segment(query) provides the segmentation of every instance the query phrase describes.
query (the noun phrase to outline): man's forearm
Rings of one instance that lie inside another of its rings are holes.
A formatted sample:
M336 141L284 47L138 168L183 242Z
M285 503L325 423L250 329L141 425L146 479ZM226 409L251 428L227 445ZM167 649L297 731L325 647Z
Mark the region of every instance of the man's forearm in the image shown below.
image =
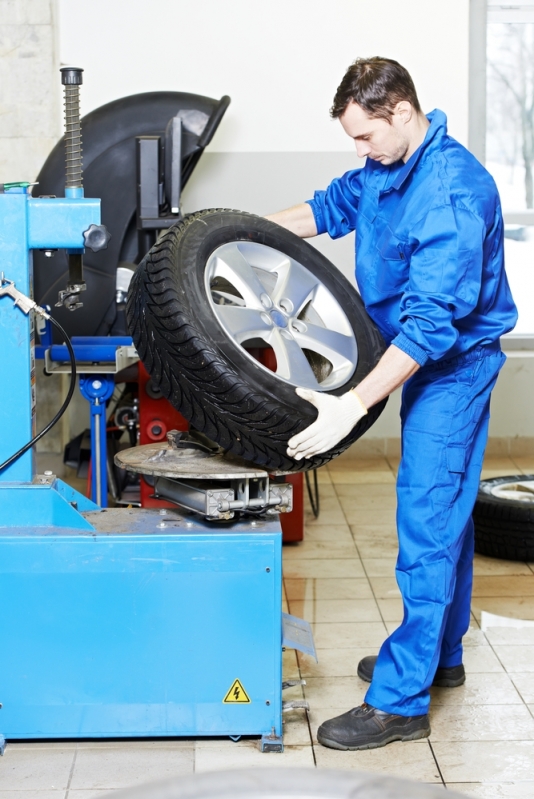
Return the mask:
M317 235L317 229L314 216L311 208L308 203L303 203L285 210L266 216L265 218L289 230L301 238L305 238L312 237Z
M367 409L371 407L383 399L409 379L420 367L417 362L396 346L391 345L386 351L375 368L370 372L354 390Z

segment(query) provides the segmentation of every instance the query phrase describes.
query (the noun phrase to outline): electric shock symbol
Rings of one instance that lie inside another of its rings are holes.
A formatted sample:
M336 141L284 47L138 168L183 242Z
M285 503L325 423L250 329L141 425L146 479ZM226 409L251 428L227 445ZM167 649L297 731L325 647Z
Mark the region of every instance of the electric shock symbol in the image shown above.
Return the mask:
M223 700L223 703L252 703L239 679L236 679Z

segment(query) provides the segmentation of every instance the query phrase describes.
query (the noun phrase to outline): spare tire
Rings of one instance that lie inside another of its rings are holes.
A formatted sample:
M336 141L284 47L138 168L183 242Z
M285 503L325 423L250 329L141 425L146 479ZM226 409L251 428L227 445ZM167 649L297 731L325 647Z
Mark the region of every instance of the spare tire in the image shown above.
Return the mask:
M377 363L386 347L380 334L366 313L361 298L337 269L312 246L286 230L265 219L246 213L217 209L195 213L164 233L140 264L130 285L127 309L128 326L138 352L155 385L192 426L234 454L271 469L287 471L321 466L346 449L375 422L386 403L376 404L345 439L328 452L303 461L295 461L286 455L287 440L316 420L317 409L294 393L298 385L339 396L359 383ZM260 348L270 347L273 372L252 354Z
M475 530L475 549L478 553L491 557L517 561L534 562L534 475L517 475L497 477L481 481L473 515Z

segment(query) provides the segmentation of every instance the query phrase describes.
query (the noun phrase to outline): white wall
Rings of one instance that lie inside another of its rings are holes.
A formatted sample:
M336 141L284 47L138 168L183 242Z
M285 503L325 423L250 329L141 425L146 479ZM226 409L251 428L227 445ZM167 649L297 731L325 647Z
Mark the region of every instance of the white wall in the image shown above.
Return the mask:
M468 0L328 0L152 0L146 3L139 0L59 0L60 56L64 64L83 66L86 71L82 103L84 113L108 101L132 93L156 90L181 90L218 97L229 93L233 103L210 149L223 152L324 151L347 151L353 147L338 125L329 119L328 112L336 88L348 65L358 56L383 55L397 59L411 71L424 109L442 107L449 114L451 133L465 143L467 139Z

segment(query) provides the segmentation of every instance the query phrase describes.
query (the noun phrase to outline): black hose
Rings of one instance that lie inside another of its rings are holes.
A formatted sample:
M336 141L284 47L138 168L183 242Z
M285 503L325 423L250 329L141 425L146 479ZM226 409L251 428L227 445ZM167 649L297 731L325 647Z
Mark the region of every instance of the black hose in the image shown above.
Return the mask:
M305 472L305 477L309 500L314 517L318 518L320 511L320 499L318 483L317 470L313 469L314 482L313 491L313 495L309 477L309 472Z
M60 419L66 410L72 398L75 389L76 381L76 364L74 351L70 340L64 329L54 318L50 317L50 321L55 325L62 335L69 352L71 367L71 379L69 388L66 399L58 412L50 422L33 438L26 444L3 463L0 466L0 471L2 471L13 463L28 450L49 431Z

